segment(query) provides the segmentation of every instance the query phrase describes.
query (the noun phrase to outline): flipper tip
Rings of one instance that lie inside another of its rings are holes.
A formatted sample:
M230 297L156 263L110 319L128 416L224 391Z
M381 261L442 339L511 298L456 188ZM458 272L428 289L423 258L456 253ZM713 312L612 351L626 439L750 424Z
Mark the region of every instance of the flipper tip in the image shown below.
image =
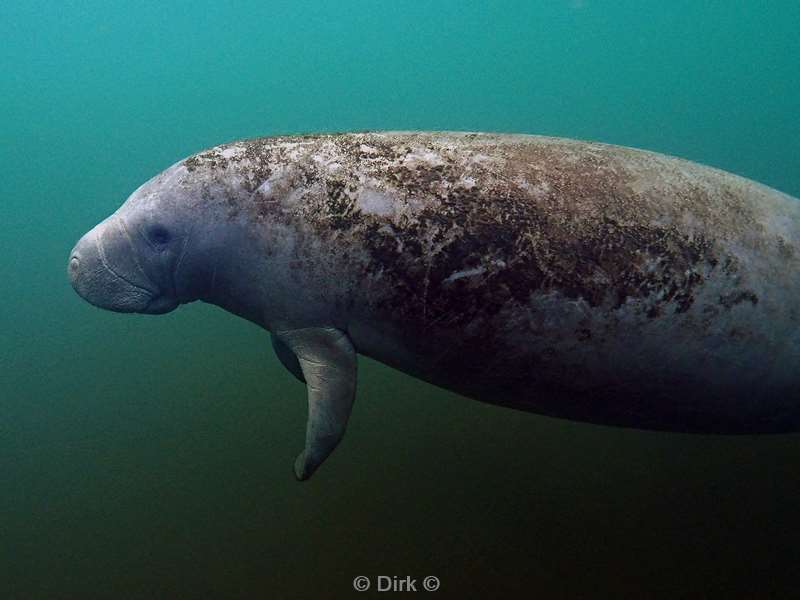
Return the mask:
M298 481L305 481L309 479L313 472L309 467L306 460L306 454L304 450L295 460L293 469L295 476Z

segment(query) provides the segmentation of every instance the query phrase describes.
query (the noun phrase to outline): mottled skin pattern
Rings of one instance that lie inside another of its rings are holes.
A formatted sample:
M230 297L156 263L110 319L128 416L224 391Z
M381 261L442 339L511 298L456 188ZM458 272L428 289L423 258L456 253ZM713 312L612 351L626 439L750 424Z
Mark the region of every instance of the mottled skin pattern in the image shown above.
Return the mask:
M796 200L752 181L683 160L625 147L534 136L460 133L361 133L252 139L219 146L190 157L144 186L181 185L204 203L216 205L220 228L234 224L243 230L242 261L259 264L236 273L205 269L212 281L199 296L272 330L282 324L333 325L347 333L357 351L415 376L479 400L538 413L600 423L666 430L734 433L800 430L800 340L797 296L800 291L800 207ZM270 273L254 283L252 273Z

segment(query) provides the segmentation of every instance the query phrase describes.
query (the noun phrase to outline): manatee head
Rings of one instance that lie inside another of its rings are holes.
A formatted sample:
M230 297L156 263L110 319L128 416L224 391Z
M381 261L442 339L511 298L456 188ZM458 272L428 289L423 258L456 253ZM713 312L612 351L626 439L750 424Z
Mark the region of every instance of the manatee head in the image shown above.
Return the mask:
M210 201L208 178L192 177L183 163L179 163L146 183L133 193L118 210L83 236L71 252L68 265L68 274L73 287L80 296L95 306L112 311L157 314L167 313L181 304L202 298L215 284L216 271L225 254L221 251L229 240L232 220L226 216L219 202Z

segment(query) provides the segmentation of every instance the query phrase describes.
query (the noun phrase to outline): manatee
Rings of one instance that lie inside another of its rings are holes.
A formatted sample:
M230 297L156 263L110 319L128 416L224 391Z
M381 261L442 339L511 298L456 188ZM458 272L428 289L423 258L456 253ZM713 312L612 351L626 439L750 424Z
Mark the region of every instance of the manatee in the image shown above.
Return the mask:
M344 434L356 392L357 354L362 354L418 378L473 399L553 417L641 429L706 433L772 433L800 431L800 205L796 199L751 180L692 162L647 151L593 142L527 135L439 132L371 132L257 138L215 146L178 162L137 189L116 212L83 236L70 254L68 272L75 291L93 305L114 311L160 314L197 300L212 303L269 331L278 358L307 388L308 412L305 446L294 465L297 478L306 480L332 452Z

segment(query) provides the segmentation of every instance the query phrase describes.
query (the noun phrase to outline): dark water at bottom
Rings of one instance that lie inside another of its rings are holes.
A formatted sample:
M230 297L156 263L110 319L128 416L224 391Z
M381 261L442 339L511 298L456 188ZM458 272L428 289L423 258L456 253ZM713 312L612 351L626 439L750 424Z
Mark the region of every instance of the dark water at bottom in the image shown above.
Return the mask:
M345 442L310 482L295 483L290 466L302 440L305 412L303 390L273 359L265 334L214 309L191 306L178 315L156 319L108 320L105 335L73 363L42 363L41 378L58 377L68 389L90 390L92 394L37 399L50 416L40 423L17 422L15 451L2 457L2 580L6 598L349 597L355 576L384 576L438 577L445 597L715 597L785 595L795 588L800 481L796 473L796 436L744 437L699 436L643 432L569 423L479 404L421 384L376 363L364 360L357 404ZM51 428L47 445L38 445L30 431ZM158 354L147 346L151 335L159 340Z

